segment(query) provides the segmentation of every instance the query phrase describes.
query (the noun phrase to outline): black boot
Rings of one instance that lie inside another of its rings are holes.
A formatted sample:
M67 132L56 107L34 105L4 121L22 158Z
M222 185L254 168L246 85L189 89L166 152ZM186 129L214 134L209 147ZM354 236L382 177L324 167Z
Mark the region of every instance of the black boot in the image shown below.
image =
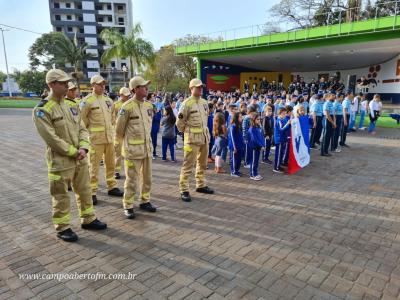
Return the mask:
M107 224L102 222L97 219L95 219L95 220L88 224L81 224L81 228L83 229L94 230L103 230L107 228Z
M108 191L108 195L113 196L119 197L123 197L124 194L123 191L122 191L118 188L114 188Z
M73 232L71 228L69 228L65 230L57 233L57 237L61 239L66 242L76 242L78 240L78 236Z
M157 208L153 206L150 202L145 202L147 203L141 203L140 205L140 209L141 209L148 212L156 212Z
M190 195L189 192L182 192L181 195L181 200L185 202L191 202L191 200L192 200Z
M115 179L118 179L116 180L121 179L120 173L118 172L116 172L115 175Z
M93 205L97 205L98 202L97 197L96 195L92 195L92 199Z
M135 218L135 214L133 208L129 209L124 209L124 215L125 215L127 219L133 219Z
M210 188L208 186L204 186L206 187L196 188L196 192L200 193L209 194L214 194L214 191Z

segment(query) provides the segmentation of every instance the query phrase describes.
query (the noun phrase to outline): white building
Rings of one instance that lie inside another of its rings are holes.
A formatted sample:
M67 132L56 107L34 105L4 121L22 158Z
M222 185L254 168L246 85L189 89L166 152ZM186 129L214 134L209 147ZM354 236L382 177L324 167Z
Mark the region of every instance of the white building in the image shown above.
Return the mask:
M79 43L87 42L90 46L87 52L93 54L93 58L84 62L83 71L88 78L100 72L100 58L107 46L100 37L101 31L105 28L116 28L123 34L128 33L132 28L133 23L132 10L132 4L131 0L88 0L84 1L70 0L49 0L51 24L53 25L53 30L57 32L63 32L72 39L76 35ZM128 67L127 60L114 59L108 66L103 66L102 71L105 69L121 71L124 65ZM108 77L111 72L102 72L103 77ZM120 71L122 79L123 75Z

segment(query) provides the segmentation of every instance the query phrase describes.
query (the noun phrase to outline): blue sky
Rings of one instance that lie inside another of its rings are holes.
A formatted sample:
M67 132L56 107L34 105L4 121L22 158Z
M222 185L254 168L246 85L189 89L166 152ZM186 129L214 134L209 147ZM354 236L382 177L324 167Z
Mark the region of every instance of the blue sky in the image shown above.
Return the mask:
M163 45L171 43L174 39L189 34L203 34L264 23L268 18L268 9L280 0L267 1L263 0L242 1L222 0L204 0L200 1L186 0L176 0L172 1L160 0L133 0L133 16L134 22L141 22L144 32L143 37L152 42L156 49ZM48 0L0 0L0 23L12 26L20 27L34 31L43 33L52 31L50 22ZM11 29L5 33L6 47L10 73L14 69L24 70L30 66L27 55L29 47L39 35ZM5 62L2 42L0 46L0 70L5 72ZM251 35L251 28L238 30L237 35ZM233 37L233 30L226 37ZM217 36L222 34L216 33L210 36Z

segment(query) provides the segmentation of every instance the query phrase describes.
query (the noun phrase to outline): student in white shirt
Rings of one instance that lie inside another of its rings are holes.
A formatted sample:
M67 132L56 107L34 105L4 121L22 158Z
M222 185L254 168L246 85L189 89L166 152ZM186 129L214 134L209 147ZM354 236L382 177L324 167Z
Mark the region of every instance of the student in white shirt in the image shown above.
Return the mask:
M355 97L354 98L351 104L350 121L349 125L348 130L353 131L355 131L355 127L356 117L358 110L360 96L361 98L363 94L361 93L359 93L359 95Z
M376 133L375 129L376 125L376 123L381 113L382 107L380 96L379 94L375 94L373 99L369 104L369 109L370 125L368 129L368 131L370 134L374 134Z
M368 109L368 101L365 96L366 95L362 95L360 101L361 99L360 110L360 119L358 128L361 130L363 130L365 129L364 124L365 116L367 115Z

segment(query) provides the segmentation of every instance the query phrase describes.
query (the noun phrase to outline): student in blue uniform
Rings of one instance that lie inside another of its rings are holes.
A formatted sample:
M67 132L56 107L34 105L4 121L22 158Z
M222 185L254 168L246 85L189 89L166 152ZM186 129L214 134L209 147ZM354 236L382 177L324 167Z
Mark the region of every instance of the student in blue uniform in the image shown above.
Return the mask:
M278 116L274 125L274 134L275 150L275 154L274 167L273 172L279 173L283 173L281 166L283 156L283 152L285 148L286 139L285 134L286 129L290 125L291 121L291 120L287 121L286 116L287 113L286 108L283 107L279 109Z
M261 127L261 119L259 113L252 113L250 118L249 139L249 147L252 152L252 159L250 163L250 179L257 181L264 179L258 172L259 160L262 148L265 147L265 143Z
M264 110L263 126L263 130L265 142L265 149L263 153L263 156L262 163L272 164L272 162L269 158L272 142L274 123L274 119L272 109L273 111L272 105L265 105Z
M310 109L311 117L312 115L313 122L310 140L310 148L312 148L316 149L315 143L316 144L320 145L320 139L323 127L322 121L323 117L323 98L322 100L323 94L319 92L316 96L317 100L312 105Z
M340 92L336 94L336 98L334 104L333 102L333 107L336 126L332 139L331 147L331 151L335 151L336 153L340 153L341 149L338 144L343 124L343 108L342 103L344 95L344 94Z
M153 159L156 159L158 156L156 152L157 144L157 138L160 128L160 123L162 118L162 114L163 104L160 97L156 97L156 102L153 103L155 112L152 121L151 136L153 147Z
M336 127L334 116L333 103L335 96L332 92L328 92L327 100L324 104L323 109L324 116L323 123L324 127L323 132L323 141L321 147L321 156L331 156L331 154L329 154L329 147L332 137L333 132Z
M289 124L284 133L285 139L286 137L286 142L284 152L282 166L288 166L289 154L289 150L291 143L291 125ZM287 113L286 117L287 123L293 116L293 107L289 105L287 105L286 108Z
M247 108L247 115L243 117L242 127L243 135L243 139L245 144L244 159L244 168L249 168L250 164L251 155L251 151L249 151L248 142L248 131L250 127L250 114L254 112L256 112L256 107L250 104Z
M209 108L209 112L207 126L210 133L210 138L208 156L208 163L213 163L214 161L214 159L212 157L212 149L214 145L215 139L212 133L213 131L214 110L214 104L212 103L208 103Z
M353 99L353 93L350 91L346 92L346 93L344 101L342 102L343 110L343 126L341 131L340 144L343 147L349 147L346 143L346 141L348 130L350 120L351 108L351 103Z
M230 152L230 164L231 176L235 177L239 177L243 174L240 171L240 167L245 145L243 138L242 127L242 116L240 112L237 112L232 115L231 123L228 130L228 145Z

